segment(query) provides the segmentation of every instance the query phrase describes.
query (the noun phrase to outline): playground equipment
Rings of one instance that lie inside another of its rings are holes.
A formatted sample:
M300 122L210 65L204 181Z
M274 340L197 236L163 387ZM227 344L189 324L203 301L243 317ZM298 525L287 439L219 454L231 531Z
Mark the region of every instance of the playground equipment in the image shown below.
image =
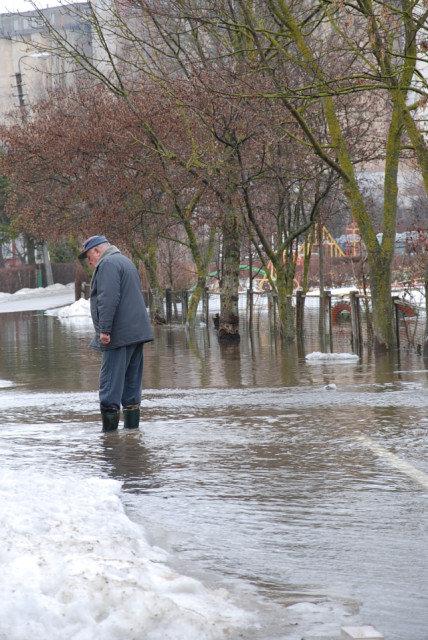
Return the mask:
M341 300L334 305L333 305L331 314L333 323L336 324L340 321L350 320L351 316L351 305L349 301ZM417 311L413 305L404 301L399 301L395 303L397 308L400 313L402 318L412 318L417 316Z
M322 226L322 242L325 253L331 258L341 258L346 256L344 251L332 235L326 226ZM294 254L294 258L295 264L301 266L310 252L317 253L318 242L310 242L300 243L297 248L297 250ZM265 291L271 288L269 280L266 274L265 276L259 279L257 285L259 291ZM274 283L276 279L275 270L271 262L269 262L267 268L271 279ZM300 286L297 278L294 278L293 285L294 289ZM285 263L286 258L286 253L284 250L283 259Z
M349 302L345 301L340 301L333 305L331 313L332 321L336 325L339 321L350 320L351 316L351 306Z
M339 244L332 235L325 225L322 228L322 242L325 254L331 258L338 258L343 257L346 255L344 251ZM305 254L305 246L307 251L309 250L308 246L303 243L299 245L299 249L298 253L301 258L304 258ZM311 249L313 253L317 253L318 242L314 241Z
M345 233L336 239L343 252L343 256L349 257L353 257L360 256L362 252L361 247L361 237L359 233L358 227L354 221L346 228Z
M256 286L256 290L262 292L271 291L271 285L268 277L265 273L263 277L255 280ZM270 260L267 266L270 277L273 282L277 281L276 280L276 273L271 261ZM299 287L299 282L297 278L293 278L293 287L294 289Z

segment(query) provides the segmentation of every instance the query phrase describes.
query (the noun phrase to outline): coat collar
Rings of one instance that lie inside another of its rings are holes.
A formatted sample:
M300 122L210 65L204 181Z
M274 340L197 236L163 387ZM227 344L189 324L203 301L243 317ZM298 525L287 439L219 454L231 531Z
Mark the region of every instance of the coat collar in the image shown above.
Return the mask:
M112 245L102 254L102 255L99 260L95 267L91 280L93 280L99 266L104 259L111 255L116 253L120 253L120 251L116 246Z

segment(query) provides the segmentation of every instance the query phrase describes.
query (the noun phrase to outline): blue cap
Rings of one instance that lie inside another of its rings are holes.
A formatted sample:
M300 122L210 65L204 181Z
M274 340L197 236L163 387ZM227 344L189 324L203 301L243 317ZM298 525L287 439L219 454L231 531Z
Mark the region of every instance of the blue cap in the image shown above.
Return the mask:
M86 255L89 250L99 245L105 243L109 243L106 237L102 235L96 235L88 238L83 244L83 251L78 255L79 260L86 258Z

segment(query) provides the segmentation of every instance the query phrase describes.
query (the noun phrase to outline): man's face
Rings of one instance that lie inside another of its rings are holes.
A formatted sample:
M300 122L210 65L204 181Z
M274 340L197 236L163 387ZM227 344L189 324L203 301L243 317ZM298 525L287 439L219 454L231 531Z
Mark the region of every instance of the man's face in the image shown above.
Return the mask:
M97 247L95 247L87 251L86 257L89 264L91 268L94 268L99 260L100 256L100 252Z

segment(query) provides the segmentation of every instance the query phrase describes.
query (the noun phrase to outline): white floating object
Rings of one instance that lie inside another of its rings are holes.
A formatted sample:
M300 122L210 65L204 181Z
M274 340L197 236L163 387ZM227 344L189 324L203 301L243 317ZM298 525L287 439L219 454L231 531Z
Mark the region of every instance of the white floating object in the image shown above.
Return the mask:
M324 389L329 390L337 390L337 385L334 383L330 383L326 385L325 384Z
M384 636L373 627L369 625L363 625L365 626L353 627L341 627L341 636L343 640L384 640Z
M0 388L7 388L16 386L14 382L12 381L0 379Z
M345 361L350 362L356 362L359 360L359 356L355 354L351 353L330 353L314 352L307 355L305 359L310 363L327 362Z

